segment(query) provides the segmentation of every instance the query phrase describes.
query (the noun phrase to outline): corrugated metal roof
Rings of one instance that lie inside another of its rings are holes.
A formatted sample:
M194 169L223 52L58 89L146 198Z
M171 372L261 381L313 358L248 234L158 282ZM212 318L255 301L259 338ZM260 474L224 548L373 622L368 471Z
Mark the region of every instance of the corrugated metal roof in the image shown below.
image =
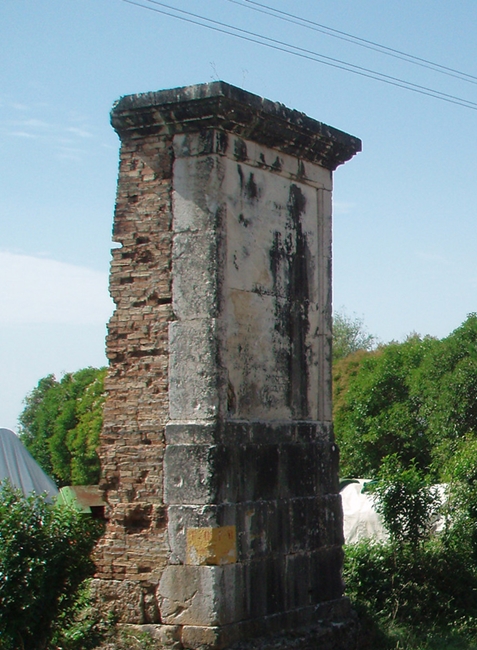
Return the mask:
M58 494L58 488L54 482L43 470L31 455L13 431L5 428L0 428L0 481L8 478L12 486L22 491L25 497L32 493L41 494L47 493L49 501Z
M82 486L76 485L74 486L67 486L60 489L60 495L58 499L58 503L63 503L67 505L74 505L80 512L87 513L91 513L91 507L101 507L106 505L102 495L104 495L97 485L92 485Z

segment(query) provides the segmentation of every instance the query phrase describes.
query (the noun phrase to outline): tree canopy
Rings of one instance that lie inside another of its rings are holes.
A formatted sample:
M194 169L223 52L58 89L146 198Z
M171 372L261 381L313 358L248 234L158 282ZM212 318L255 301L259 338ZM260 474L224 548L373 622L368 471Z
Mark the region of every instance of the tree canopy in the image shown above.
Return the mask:
M96 484L99 479L100 465L97 451L102 423L102 409L104 401L104 380L106 369L85 368L76 372L65 374L59 382L52 374L42 378L25 400L25 407L19 419L21 440L40 465L60 486L72 484Z
M362 319L356 316L353 318L349 316L343 311L338 311L333 314L333 360L336 361L346 357L360 350L364 350L369 351L375 348L377 341L376 337L368 332Z
M405 468L413 461L436 480L444 478L447 466L466 438L477 433L477 314L470 314L464 323L447 337L441 340L413 335L401 343L392 342L372 351L359 351L336 362L334 366L334 420L336 437L341 450L343 475L372 476L376 474L384 458L395 453Z

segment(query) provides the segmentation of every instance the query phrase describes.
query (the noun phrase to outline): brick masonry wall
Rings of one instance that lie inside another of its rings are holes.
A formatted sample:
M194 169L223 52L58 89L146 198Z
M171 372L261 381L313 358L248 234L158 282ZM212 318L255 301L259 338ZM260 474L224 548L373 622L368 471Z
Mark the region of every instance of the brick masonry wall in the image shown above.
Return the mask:
M168 560L167 523L163 500L163 481L164 429L168 414L168 324L173 319L171 289L172 214L171 209L172 143L169 137L153 136L122 141L113 239L122 246L113 250L109 288L117 307L108 326L107 350L110 366L106 384L108 395L105 407L101 448L102 478L101 486L105 491L108 504L106 533L96 551L97 578L109 581L121 580L121 584L106 582L101 585L101 592L110 609L115 609L119 619L132 623L157 622L159 617L154 594L159 577Z

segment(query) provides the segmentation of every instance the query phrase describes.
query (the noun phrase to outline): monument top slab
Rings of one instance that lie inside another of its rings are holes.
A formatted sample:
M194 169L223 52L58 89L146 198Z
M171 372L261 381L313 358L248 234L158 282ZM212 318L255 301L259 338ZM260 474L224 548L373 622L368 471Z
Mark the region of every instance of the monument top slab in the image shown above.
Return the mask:
M309 117L304 113L290 109L280 103L268 100L221 81L126 96L116 102L111 113L111 123L121 138L186 133L211 129L216 129L234 134L312 163L318 164L330 170L334 170L361 150L361 141L357 138Z

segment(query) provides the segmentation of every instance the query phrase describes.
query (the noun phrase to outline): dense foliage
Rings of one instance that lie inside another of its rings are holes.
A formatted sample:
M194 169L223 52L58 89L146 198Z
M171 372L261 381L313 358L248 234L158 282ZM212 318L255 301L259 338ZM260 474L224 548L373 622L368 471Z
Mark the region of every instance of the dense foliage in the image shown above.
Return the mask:
M86 368L73 373L65 374L59 382L52 374L40 380L37 386L25 399L25 407L20 417L20 438L30 452L48 474L53 477L60 486L74 484L96 484L99 479L100 464L97 451L102 423L102 409L104 401L104 385L105 369Z
M12 489L7 482L0 486L0 647L4 650L42 650L50 647L51 640L64 638L76 606L80 587L93 570L90 554L102 528L98 523L74 510L51 506L40 496L25 498L23 494Z
M412 461L436 481L444 479L447 467L465 438L477 431L477 315L471 314L462 325L446 338L440 340L414 335L401 343L392 342L373 351L360 351L336 362L334 366L334 420L335 432L341 451L342 475L375 477L385 455L396 454L403 466L408 468Z
M437 486L429 486L422 472L418 470L414 462L406 469L401 468L397 455L391 455L384 459L378 474L378 479L374 488L375 509L380 515L393 543L402 545L407 544L413 549L417 548L421 542L430 536L432 525L437 518L442 504Z
M474 535L477 522L477 499L472 478L461 474L449 485L446 504L440 503L435 490L415 465L408 469L400 469L395 456L385 460L378 475L374 495L376 506L390 535L388 542L365 541L346 547L344 575L348 594L359 612L362 626L366 633L362 635L361 644L362 648L424 648L445 647L474 648L477 637L477 570ZM439 504L445 516L444 531L432 534L433 525Z
M334 427L341 452L343 476L373 477L376 506L389 533L389 542L364 541L346 548L344 575L348 594L359 613L362 627L361 647L368 649L477 649L477 315L471 314L459 328L442 340L413 335L401 343L393 342L373 350L360 350L334 362ZM431 536L432 525L439 507L444 519L444 530ZM440 505L433 483L447 483L446 502Z

